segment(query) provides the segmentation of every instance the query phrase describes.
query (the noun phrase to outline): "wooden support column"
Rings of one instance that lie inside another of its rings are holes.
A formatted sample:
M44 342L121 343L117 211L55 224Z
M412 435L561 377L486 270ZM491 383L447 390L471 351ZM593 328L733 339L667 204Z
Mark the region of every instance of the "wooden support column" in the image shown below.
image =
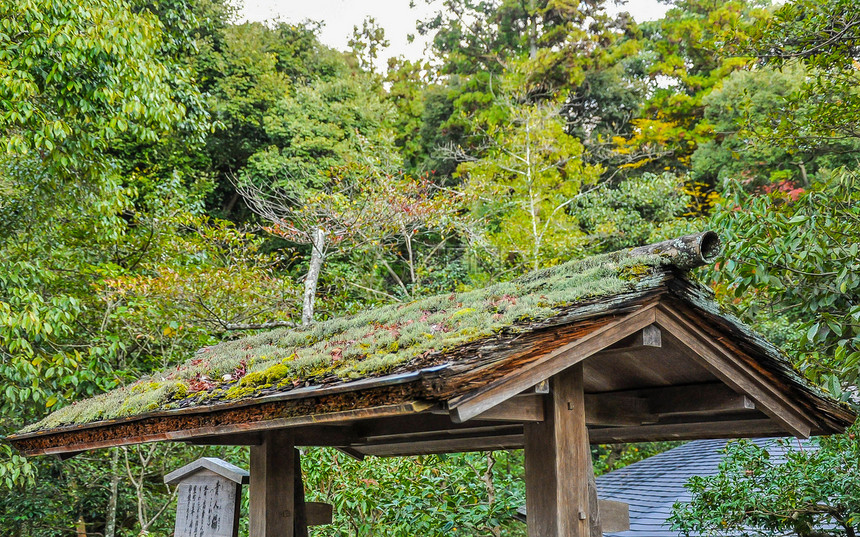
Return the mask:
M308 537L308 521L303 482L300 453L297 449L294 449L294 482L295 498L294 537Z
M297 466L296 453L292 435L285 431L273 431L265 434L260 445L250 446L250 528L249 537L295 537L296 501L295 486L296 480L295 471Z
M525 468L528 535L532 537L588 537L590 533L589 479L593 471L591 464L591 453L586 428L583 386L583 370L581 362L552 377L543 422L525 424Z

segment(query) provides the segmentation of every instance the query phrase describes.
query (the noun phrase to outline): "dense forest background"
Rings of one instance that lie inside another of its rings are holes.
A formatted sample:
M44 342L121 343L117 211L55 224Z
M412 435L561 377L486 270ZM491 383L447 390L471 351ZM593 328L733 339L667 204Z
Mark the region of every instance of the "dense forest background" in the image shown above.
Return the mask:
M718 265L697 275L714 288L720 301L785 349L808 378L842 401L856 397L860 365L860 8L851 0L797 0L777 7L759 1L674 0L663 19L639 24L626 14L608 15L603 0L437 0L438 13L414 30L432 38L426 62L380 58L386 35L373 19L358 21L347 53L320 44L317 22L238 23L230 0L2 0L0 12L0 434L8 434L58 407L185 361L200 347L258 330L345 315L379 304L483 286L539 267L710 228L720 232L726 249ZM330 450L309 450L304 458L308 495L335 504L336 524L314 530L313 535L524 535L511 513L523 501L522 454L515 452L354 461ZM206 452L247 466L246 451L158 444L92 452L69 460L24 459L0 443L0 535L67 536L83 525L90 536L172 535L173 499L161 476ZM663 444L596 447L596 470L610 470L666 448Z

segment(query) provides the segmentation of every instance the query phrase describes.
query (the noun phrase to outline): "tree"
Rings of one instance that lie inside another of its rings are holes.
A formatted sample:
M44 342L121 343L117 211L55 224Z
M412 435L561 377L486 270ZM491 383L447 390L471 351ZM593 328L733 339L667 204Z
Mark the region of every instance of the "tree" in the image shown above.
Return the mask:
M798 0L786 3L775 10L771 19L761 21L750 31L750 35L736 40L736 46L745 53L755 56L761 64L780 69L799 63L807 68L810 75L799 90L786 97L781 115L767 128L765 135L768 143L791 148L801 147L826 148L848 139L857 140L860 136L860 74L857 68L860 51L860 14L855 3L848 0ZM799 127L794 120L798 112L807 117Z
M553 1L531 0L524 2L509 0L496 0L485 2L470 0L443 0L441 9L428 20L419 22L418 29L423 34L433 33L433 48L443 62L442 73L473 74L484 72L501 74L511 61L529 60L531 64L529 87L542 92L556 91L579 79L583 68L598 49L612 41L614 32L619 29L623 30L630 23L629 18L623 16L613 20L605 13L603 0L581 2L570 0ZM427 0L427 4L434 4L437 0Z
M601 169L582 163L582 145L574 138L566 134L558 105L502 102L498 118L487 125L485 135L487 150L481 158L470 158L458 167L458 173L465 178L465 189L475 196L475 213L487 222L490 241L504 258L511 256L519 257L518 262L535 269L569 255L581 238L576 217L568 210L582 188L594 184Z
M5 2L0 9L0 17L4 21L0 33L0 109L0 130L3 134L3 147L8 152L21 155L32 154L57 173L90 179L109 170L110 149L118 141L125 140L152 143L192 112L176 99L173 81L174 64L170 60L155 57L163 45L163 33L158 20L148 11L135 12L124 0L99 0L87 5L49 0Z
M701 219L690 218L691 196L685 188L683 178L667 173L659 175L645 173L637 176L611 182L581 194L571 206L570 211L577 216L583 235L581 241L583 250L590 253L603 253L656 242L696 231L705 228Z
M779 71L766 68L735 71L721 82L703 101L705 105L705 118L713 127L715 137L700 144L692 155L691 172L693 178L716 186L729 179L746 181L750 188L766 184L789 180L808 188L809 184L808 175L815 171L814 154L791 152L782 147L759 143L755 131L768 124L770 116L779 113L786 97L799 89L806 75L802 68Z
M450 201L437 197L435 187L426 177L417 179L389 172L374 162L350 163L339 169L331 169L332 179L326 187L309 192L300 197L283 188L257 189L247 182L239 188L253 210L272 224L266 230L298 244L309 244L312 248L302 302L302 325L313 321L317 287L323 266L330 254L344 250L360 251L375 250L376 255L372 254L396 282L403 296L410 297L418 282L417 241L422 232L447 230L452 225L448 220ZM407 278L402 278L385 257L392 254L407 267ZM383 291L365 288L372 292L392 297ZM398 251L400 245L406 250L402 256Z
M248 217L241 209L240 198L231 181L247 164L252 155L269 147L273 142L266 129L264 119L277 104L292 92L295 84L305 84L308 79L325 75L331 76L343 68L343 62L338 60L334 52L324 48L318 41L315 33L319 28L311 23L296 25L281 23L271 28L260 23L245 23L227 26L201 47L201 52L194 59L201 76L201 88L208 93L208 107L219 126L207 139L207 154L211 161L210 168L215 177L216 187L207 200L213 216L223 215L238 221Z
M674 171L682 173L689 168L690 157L699 145L714 137L712 126L703 120L704 108L703 100L721 80L732 72L751 63L751 58L739 57L724 49L723 43L735 35L745 33L757 19L767 16L755 3L743 1L721 2L710 0L678 0L661 20L645 23L640 26L644 43L641 54L650 80L652 96L644 103L639 117L633 119L633 135L615 138L616 151L622 155L638 155L624 166L655 172Z
M303 84L281 99L269 110L263 120L265 131L272 144L252 155L238 182L238 186L253 210L275 226L269 229L295 242L311 247L303 301L302 323L312 322L317 285L329 244L341 242L360 222L364 211L351 208L349 203L358 201L354 195L368 171L372 174L397 166L399 162L390 142L387 127L391 110L370 86L370 80L355 77L343 80L318 80L315 85Z
M206 127L205 115L193 108L195 91L184 69L157 55L164 45L163 25L148 11L136 11L122 0L100 0L86 4L46 1L4 3L0 10L3 23L0 32L0 127L5 155L0 158L4 210L0 218L3 263L0 267L0 350L4 399L0 409L0 428L4 433L63 401L92 394L115 384L111 363L99 354L111 348L78 344L90 336L81 326L100 326L93 318L91 282L98 279L98 268L134 265L138 252L129 247L143 235L127 234L137 196L146 197L145 182L125 181L120 172L132 147L150 146L173 131L186 130L192 143ZM9 486L28 481L34 468L13 456L0 462Z
M785 344L801 351L797 364L810 379L827 386L833 396L848 399L852 392L845 386L857 386L860 379L860 265L857 260L860 247L857 230L860 219L860 179L857 172L843 169L821 176L821 183L806 191L787 182L771 186L770 192L746 193L741 185L735 185L725 205L715 215L712 221L725 240L725 247L713 275L728 300L734 297L749 318L778 313L778 317L796 325Z
M729 443L716 475L707 477L693 477L686 485L692 497L688 504L676 503L670 520L673 528L687 535L760 535L791 534L801 537L845 536L854 537L860 529L860 498L856 493L860 484L860 437L856 423L845 434L811 439L805 447L793 446L791 440L778 440L779 448L786 450L784 462L773 460L766 448L744 440Z
M353 33L348 43L348 45L359 62L359 66L367 72L374 72L376 66L375 63L381 50L389 46L390 42L385 36L384 29L379 25L374 17L367 16L364 20L360 29L357 25L353 27Z

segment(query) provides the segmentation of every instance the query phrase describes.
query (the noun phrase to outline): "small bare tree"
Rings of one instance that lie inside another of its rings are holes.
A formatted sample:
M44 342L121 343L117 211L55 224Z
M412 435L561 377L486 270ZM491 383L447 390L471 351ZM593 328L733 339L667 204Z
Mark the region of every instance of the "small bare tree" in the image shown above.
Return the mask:
M140 526L139 537L150 535L149 529L167 510L177 493L177 489L164 485L166 495L162 497L161 504L156 506L152 513L147 491L148 485L153 475L159 478L167 473L165 468L157 463L165 460L172 446L166 447L167 453L161 453L159 458L159 450L164 451L159 444L149 444L151 445L125 447L121 448L123 454L126 473L136 493L138 522ZM130 457L130 451L135 454L137 460L133 461L134 457Z
M418 281L415 237L430 229L443 232L454 227L452 216L458 204L449 193L442 197L428 177L413 178L386 172L371 162L332 170L333 178L325 189L302 195L279 187L263 188L248 182L237 184L238 190L255 213L272 223L265 230L294 242L312 246L308 272L305 278L302 308L302 325L313 322L314 305L319 279L327 257L337 251L347 248L357 249L370 245L377 250L381 264L407 296L411 295L409 287L384 257L393 253L407 267L409 283L413 285ZM445 241L444 237L435 248L440 248ZM373 289L365 289L373 292L391 296ZM405 253L399 254L401 244Z
M372 214L368 196L364 195L360 181L346 179L342 173L334 177L327 189L304 195L276 186L265 188L249 182L238 182L236 187L253 212L272 223L264 229L271 233L285 238L293 242L312 246L308 272L305 278L302 305L302 325L310 324L313 320L316 291L325 260L331 251L362 237L362 227L367 226L376 215Z

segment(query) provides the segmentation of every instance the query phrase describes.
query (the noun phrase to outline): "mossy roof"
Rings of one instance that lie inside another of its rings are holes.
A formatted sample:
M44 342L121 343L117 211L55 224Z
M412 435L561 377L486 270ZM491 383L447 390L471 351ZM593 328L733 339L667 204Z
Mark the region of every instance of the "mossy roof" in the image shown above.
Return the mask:
M640 254L634 251L600 255L533 272L514 280L467 292L439 295L377 308L358 314L315 323L307 327L278 329L203 348L182 365L141 379L131 384L60 409L20 433L86 424L191 406L233 402L315 385L330 385L426 367L430 356L443 361L449 351L501 333L528 329L577 304L655 287L662 283L675 260L671 255Z

